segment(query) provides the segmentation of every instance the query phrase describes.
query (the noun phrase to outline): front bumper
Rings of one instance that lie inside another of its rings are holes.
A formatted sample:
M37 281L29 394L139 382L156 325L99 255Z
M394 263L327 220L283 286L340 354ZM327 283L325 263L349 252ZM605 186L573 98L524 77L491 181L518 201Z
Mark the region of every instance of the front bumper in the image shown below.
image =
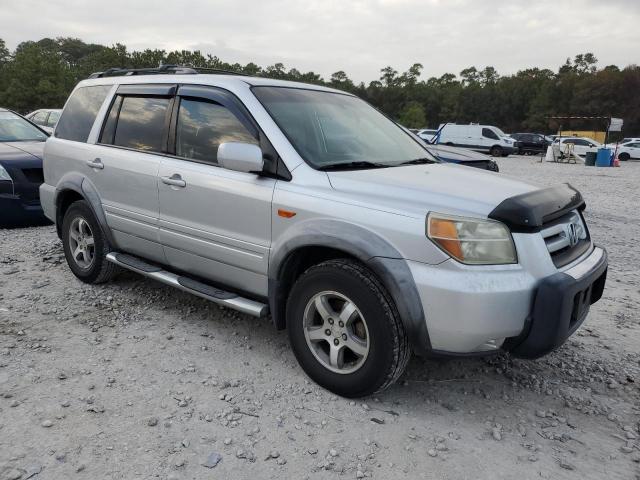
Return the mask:
M422 339L432 353L447 355L487 354L502 349L510 351L516 356L531 358L542 356L560 345L580 326L587 314L589 305L600 299L606 278L607 260L606 251L596 246L592 252L573 267L565 271L545 274L534 269L541 263L533 257L531 265L486 266L481 268L466 266L449 259L438 266L409 261L409 266L421 300L428 331L429 339ZM531 254L535 248L527 248Z
M538 287L532 312L523 331L519 336L507 340L503 347L517 357L526 358L538 358L550 352L564 343L567 338L573 334L584 321L592 304L601 298L606 280L608 266L607 251L596 246L590 256L582 262L563 272L557 273L541 281Z
M8 194L0 194L0 227L7 227L33 225L40 225L50 223L45 217L41 206L39 200L24 200L20 195Z

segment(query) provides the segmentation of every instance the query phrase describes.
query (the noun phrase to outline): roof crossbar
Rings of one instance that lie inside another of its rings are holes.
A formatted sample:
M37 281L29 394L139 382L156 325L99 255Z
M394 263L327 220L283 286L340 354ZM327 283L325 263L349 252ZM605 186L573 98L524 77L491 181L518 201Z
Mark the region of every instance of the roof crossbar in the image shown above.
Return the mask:
M113 67L101 72L94 72L87 78L99 78L119 76L147 75L162 74L191 74L208 73L217 74L236 75L247 76L244 73L221 69L202 67L197 67L178 65L172 65L168 64L153 68L127 68Z

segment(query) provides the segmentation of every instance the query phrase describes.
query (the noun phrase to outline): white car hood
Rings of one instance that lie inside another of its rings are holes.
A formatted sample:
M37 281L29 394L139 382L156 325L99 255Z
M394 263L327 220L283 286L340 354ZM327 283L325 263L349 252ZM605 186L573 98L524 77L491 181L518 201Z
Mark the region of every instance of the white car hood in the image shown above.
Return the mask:
M539 189L539 187L497 173L451 164L434 164L362 170L327 172L330 182L335 191L372 208L413 215L423 216L429 211L437 211L442 213L463 214L485 217L500 203L507 198Z

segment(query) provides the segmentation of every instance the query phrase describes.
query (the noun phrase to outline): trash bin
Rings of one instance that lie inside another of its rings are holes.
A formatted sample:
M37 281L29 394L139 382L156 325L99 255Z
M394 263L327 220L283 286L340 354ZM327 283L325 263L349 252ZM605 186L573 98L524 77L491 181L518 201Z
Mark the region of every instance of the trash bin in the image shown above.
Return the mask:
M596 152L587 152L586 155L585 162L585 166L595 166L596 160L596 156L597 156Z
M610 167L611 161L611 150L608 148L599 148L597 152L595 166L600 167Z

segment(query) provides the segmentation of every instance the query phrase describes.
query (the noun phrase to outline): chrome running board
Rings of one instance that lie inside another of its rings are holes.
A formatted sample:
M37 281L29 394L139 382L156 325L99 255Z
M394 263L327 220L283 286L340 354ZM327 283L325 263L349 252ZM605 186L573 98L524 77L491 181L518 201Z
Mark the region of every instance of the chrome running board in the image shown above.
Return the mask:
M257 317L262 317L268 315L268 306L264 304L212 286L185 276L177 275L131 255L115 252L111 252L106 255L107 260L117 265L147 277L229 308Z

